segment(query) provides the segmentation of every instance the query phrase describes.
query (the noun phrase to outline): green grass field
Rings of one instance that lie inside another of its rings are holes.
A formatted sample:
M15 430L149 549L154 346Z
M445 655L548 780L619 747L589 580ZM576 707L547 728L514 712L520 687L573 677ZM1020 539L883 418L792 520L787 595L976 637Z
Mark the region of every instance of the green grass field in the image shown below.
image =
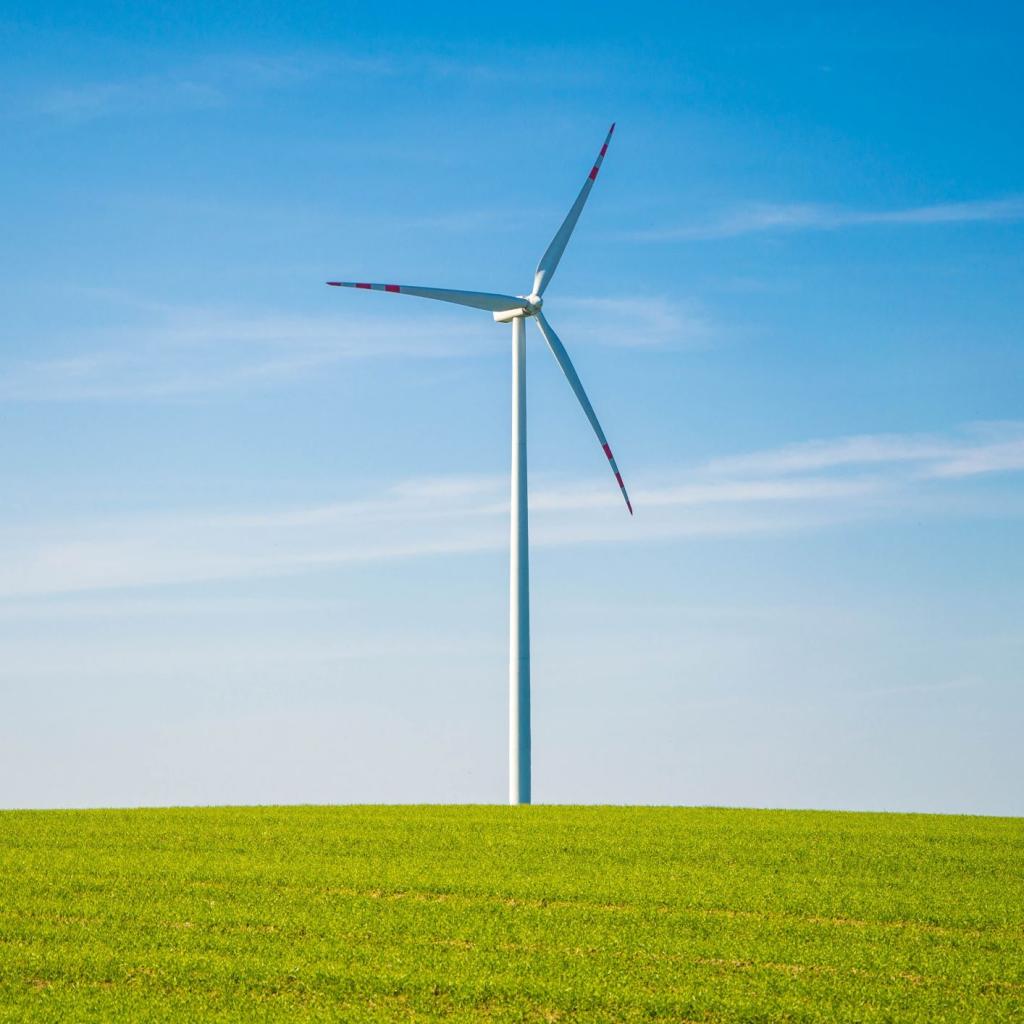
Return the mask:
M610 1021L1024 1021L1024 819L699 809L428 807L304 807L0 813L0 1021L297 1020Z

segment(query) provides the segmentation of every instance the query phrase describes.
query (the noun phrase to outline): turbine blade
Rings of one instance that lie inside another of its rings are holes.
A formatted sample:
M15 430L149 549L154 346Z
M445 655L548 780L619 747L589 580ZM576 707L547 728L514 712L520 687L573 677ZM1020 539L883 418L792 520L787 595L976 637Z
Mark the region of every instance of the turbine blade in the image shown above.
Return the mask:
M537 295L542 295L555 271L577 222L595 181L607 150L615 127L613 122L593 166L575 202L541 259L536 270L533 291Z
M625 486L609 445L591 404L565 348L542 313L538 311L535 315L538 326L555 358L569 382L586 415L609 462L612 471L619 486L627 507L632 516L633 510Z
M415 286L391 284L329 281L330 286L382 291L409 295L448 302L495 312L501 312L524 307L525 303L522 298L492 293L444 289Z

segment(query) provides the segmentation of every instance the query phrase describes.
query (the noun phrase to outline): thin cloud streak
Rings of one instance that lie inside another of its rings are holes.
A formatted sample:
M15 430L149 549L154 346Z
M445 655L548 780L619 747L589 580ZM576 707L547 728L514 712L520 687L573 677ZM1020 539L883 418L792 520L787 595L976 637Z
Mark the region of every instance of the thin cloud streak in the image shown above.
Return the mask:
M307 53L270 55L250 54L217 54L207 56L191 64L151 73L99 82L85 82L51 88L29 101L26 112L74 123L116 116L163 114L171 112L222 108L246 92L282 88L302 84L330 72L349 72L363 74L387 74L393 72L393 63L387 60Z
M157 312L154 319L134 327L122 326L77 335L78 346L93 344L104 346L67 358L12 361L0 366L0 401L77 401L169 398L202 395L262 385L268 387L341 362L391 357L438 358L465 357L484 352L487 325L449 319L374 317L354 318L337 314L309 315L281 313L240 314L220 309Z
M170 399L273 386L343 362L387 358L447 359L480 356L492 351L497 335L490 318L448 314L435 303L396 305L378 313L353 316L348 309L322 314L275 312L250 313L214 308L179 308L118 299L136 325L118 324L105 329L76 332L74 356L29 360L0 360L0 402ZM720 332L695 306L659 297L580 297L561 300L559 328L571 345L593 343L612 346L687 347L708 345ZM41 349L40 343L17 345L24 351Z
M1010 197L1002 199L944 203L890 210L859 210L818 203L750 203L706 224L684 225L633 233L630 238L639 241L706 240L727 239L756 233L836 230L845 228L892 225L938 225L1013 222L1024 219L1024 197Z
M368 498L313 506L210 515L171 514L76 528L73 534L59 524L27 524L0 532L0 598L7 599L109 589L155 587L208 581L292 575L391 560L500 551L507 545L508 481L498 475L431 477L401 481ZM649 477L670 482L654 486L640 479L634 489L637 517L624 516L616 492L603 477L554 486L539 480L532 496L532 538L539 547L596 543L654 543L691 538L754 536L830 528L867 519L905 515L984 514L988 508L964 508L955 480L981 474L1024 469L1024 422L974 427L951 439L880 435L812 442L708 463L684 475L668 470ZM1000 504L1003 515L1020 512Z
M557 319L555 329L568 338L615 347L705 348L722 335L722 331L695 302L675 300L662 296L627 296L614 295L597 297L559 297L552 313Z
M1011 422L970 425L961 436L877 434L809 441L783 447L713 460L706 468L710 474L779 475L824 471L853 467L912 464L915 475L925 478L955 478L1024 468L1024 422Z
M159 71L100 81L89 81L53 86L15 105L15 113L41 116L69 123L80 123L108 117L161 115L176 112L223 108L250 92L303 86L314 80L351 76L381 78L415 78L466 82L478 88L499 88L511 82L523 84L524 80L537 86L578 86L598 81L601 75L588 65L572 66L547 60L534 60L513 71L501 64L457 59L440 59L427 54L417 59L385 52L356 54L340 51L321 50L287 53L209 54L193 62Z

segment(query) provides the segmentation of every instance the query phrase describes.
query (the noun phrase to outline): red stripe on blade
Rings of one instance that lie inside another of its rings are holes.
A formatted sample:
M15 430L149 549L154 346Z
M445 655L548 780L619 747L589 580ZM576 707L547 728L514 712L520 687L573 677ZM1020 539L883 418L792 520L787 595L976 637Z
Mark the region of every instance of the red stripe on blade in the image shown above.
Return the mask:
M355 287L361 289L371 289L371 283L356 283Z
M603 157L605 156L608 148L608 144L606 142L602 147L600 151L600 156Z
M624 483L620 473L616 471L615 477L620 487L624 490Z
M589 175L589 179L592 181L596 179L598 172L598 167L595 165L592 169Z
M340 282L334 281L333 281L326 282L327 285L332 286L340 286L343 284Z
M603 450L609 460L612 460L613 458L612 452L609 445L607 443L602 445Z
M385 291L387 292L400 293L400 286L391 284L385 286Z

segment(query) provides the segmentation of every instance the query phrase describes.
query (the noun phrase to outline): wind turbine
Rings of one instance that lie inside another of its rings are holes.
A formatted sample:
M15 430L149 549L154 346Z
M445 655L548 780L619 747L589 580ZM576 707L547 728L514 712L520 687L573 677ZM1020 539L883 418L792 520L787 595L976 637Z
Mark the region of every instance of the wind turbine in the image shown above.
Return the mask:
M531 294L524 296L390 284L331 281L327 285L409 295L448 302L493 312L494 321L512 324L512 448L511 471L509 726L509 804L531 803L531 750L528 537L525 358L525 319L533 318L575 394L600 443L631 515L633 510L609 444L566 350L542 312L543 298L596 179L615 128L614 122L574 203L537 266Z

